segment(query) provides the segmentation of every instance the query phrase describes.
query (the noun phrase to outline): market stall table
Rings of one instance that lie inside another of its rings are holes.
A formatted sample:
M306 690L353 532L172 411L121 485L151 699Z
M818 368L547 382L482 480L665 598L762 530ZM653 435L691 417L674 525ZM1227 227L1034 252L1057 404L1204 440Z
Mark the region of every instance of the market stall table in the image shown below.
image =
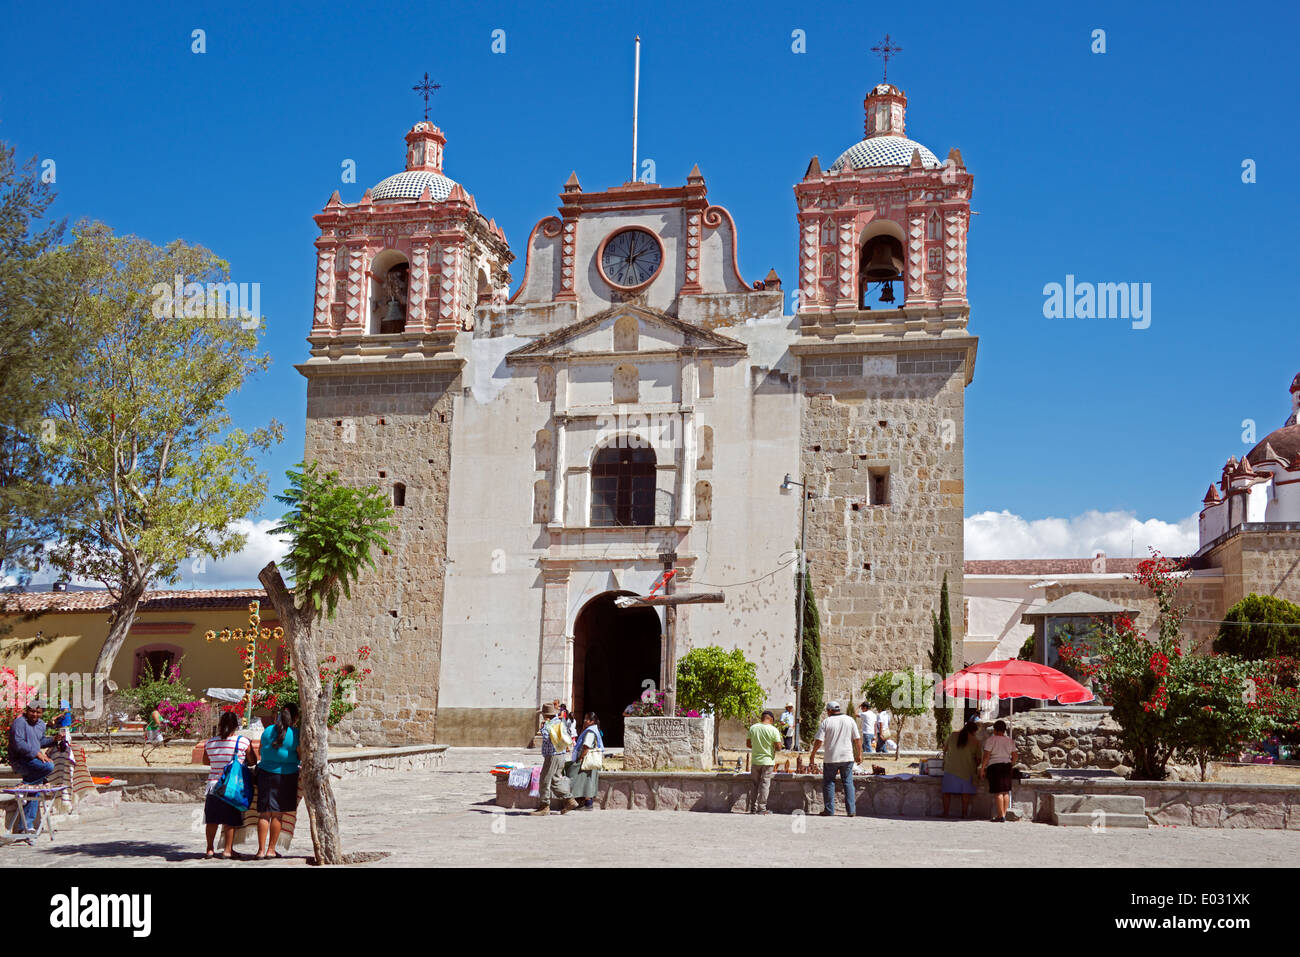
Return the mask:
M14 824L25 820L25 809L28 802L34 800L39 804L37 825L35 831L10 831L3 835L9 842L25 840L32 845L41 832L48 832L52 842L54 838L53 816L50 805L53 800L68 791L68 787L63 785L57 786L35 785L0 788L0 792L12 795L18 800Z

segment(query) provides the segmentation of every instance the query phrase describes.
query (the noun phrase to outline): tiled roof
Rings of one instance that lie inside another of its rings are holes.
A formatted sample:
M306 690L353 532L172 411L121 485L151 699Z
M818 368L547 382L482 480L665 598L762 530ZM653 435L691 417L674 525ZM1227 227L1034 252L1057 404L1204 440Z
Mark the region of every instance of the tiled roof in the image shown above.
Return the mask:
M263 590L259 589L196 590L162 590L146 592L136 613L167 610L242 609L252 600L261 600L266 611L273 613ZM109 610L114 601L106 590L16 593L0 596L0 612L74 613Z
M1062 559L968 560L964 562L964 573L968 575L1005 575L1038 576L1086 574L1094 574L1094 558L1068 558ZM1105 561L1105 574L1135 574L1139 563L1145 559L1107 557Z

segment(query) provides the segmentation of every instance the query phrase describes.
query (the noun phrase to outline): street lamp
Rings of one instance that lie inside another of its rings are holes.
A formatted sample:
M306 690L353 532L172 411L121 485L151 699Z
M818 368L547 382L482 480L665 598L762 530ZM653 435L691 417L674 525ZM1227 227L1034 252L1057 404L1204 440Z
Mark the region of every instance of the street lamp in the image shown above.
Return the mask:
M795 703L793 737L796 752L801 750L800 731L800 715L803 668L802 662L806 577L806 556L805 547L807 488L804 482L794 481L788 472L779 488L784 493L789 493L796 485L802 489L801 520L799 542L799 594L797 608L796 635L796 657L793 671Z

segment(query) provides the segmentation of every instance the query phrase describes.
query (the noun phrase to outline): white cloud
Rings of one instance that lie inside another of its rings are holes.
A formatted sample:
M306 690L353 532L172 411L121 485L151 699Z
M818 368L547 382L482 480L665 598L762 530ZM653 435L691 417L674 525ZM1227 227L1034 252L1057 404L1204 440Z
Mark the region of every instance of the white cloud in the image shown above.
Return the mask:
M256 574L269 562L282 560L287 546L287 538L270 535L270 530L279 524L279 520L264 520L260 521L240 520L232 524L231 529L247 536L247 542L242 550L216 562L209 557L193 559L181 564L181 581L171 587L214 589L229 588L260 587Z
M180 563L180 579L173 584L153 583L150 588L175 589L224 589L261 587L256 575L269 561L281 561L286 549L287 539L271 535L269 531L280 523L276 520L253 521L244 519L232 523L231 529L247 536L246 544L240 551L218 561L206 556L195 556ZM46 588L60 577L53 569L44 568L31 576L30 588ZM103 584L95 580L74 578L71 585L102 589ZM12 575L3 580L5 584L13 584Z
M1199 545L1198 518L1196 513L1174 524L1155 519L1139 520L1134 513L1121 511L1101 512L1094 510L1069 518L1048 518L1028 520L1007 510L982 512L965 518L965 559L1083 558L1102 551L1112 558L1146 557L1150 546L1169 556L1191 555Z

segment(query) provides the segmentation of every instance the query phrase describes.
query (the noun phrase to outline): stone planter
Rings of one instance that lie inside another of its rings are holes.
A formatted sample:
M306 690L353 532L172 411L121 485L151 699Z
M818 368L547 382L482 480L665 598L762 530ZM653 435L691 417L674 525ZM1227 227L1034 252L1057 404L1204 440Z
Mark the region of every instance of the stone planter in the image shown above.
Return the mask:
M628 717L624 719L624 740L623 761L626 770L649 770L669 768L691 768L706 769L712 767L713 716L695 718L677 717Z

